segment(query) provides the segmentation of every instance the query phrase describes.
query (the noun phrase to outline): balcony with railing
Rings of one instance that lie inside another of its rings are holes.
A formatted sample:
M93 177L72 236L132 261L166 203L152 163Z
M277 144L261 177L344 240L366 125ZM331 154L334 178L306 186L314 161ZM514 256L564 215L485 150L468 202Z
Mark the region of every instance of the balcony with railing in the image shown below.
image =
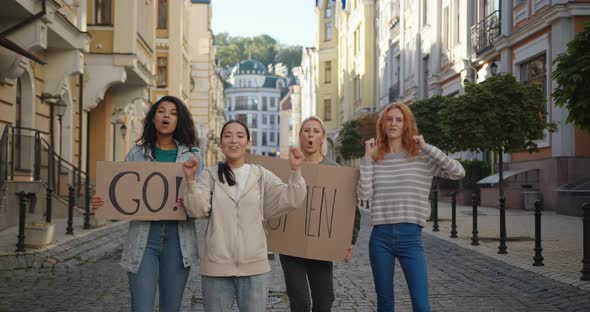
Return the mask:
M493 45L495 41L500 35L501 31L500 22L500 11L496 10L471 28L471 36L472 50L473 54L478 55L490 49Z
M389 87L388 100L389 103L391 103L398 99L399 97L400 92L399 83L397 83Z

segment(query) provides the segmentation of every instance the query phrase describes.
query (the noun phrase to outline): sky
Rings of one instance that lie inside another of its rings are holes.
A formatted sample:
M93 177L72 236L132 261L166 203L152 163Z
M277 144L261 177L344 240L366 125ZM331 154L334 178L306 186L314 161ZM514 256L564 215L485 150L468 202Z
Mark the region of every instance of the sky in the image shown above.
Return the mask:
M315 46L317 24L315 20L315 0L212 0L212 29L214 33L226 32L233 36L251 37L263 34L268 34L279 42L284 44L310 47Z

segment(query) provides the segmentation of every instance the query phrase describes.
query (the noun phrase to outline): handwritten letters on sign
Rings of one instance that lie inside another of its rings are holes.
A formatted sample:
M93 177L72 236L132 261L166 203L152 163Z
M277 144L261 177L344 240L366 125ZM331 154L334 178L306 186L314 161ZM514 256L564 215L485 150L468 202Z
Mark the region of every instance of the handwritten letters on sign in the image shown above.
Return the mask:
M358 170L350 168L321 165L306 165L302 165L302 174L307 185L307 193L305 206L293 211L286 215L266 221L266 226L269 234L267 240L269 250L278 253L312 259L332 261L341 261L345 257L347 248L351 247L351 242L356 206L356 185L358 177ZM247 163L258 164L273 172L286 183L290 172L287 160L262 156L248 155Z

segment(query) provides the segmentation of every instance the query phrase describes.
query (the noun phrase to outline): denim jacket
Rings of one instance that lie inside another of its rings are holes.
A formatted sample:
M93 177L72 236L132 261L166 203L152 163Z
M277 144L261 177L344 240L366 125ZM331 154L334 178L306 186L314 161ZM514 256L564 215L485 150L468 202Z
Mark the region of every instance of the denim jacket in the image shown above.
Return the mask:
M134 273L137 272L142 261L148 238L151 221L130 221L129 231L123 247L123 254L120 264L126 271ZM178 221L178 231L180 244L184 267L188 267L196 263L198 258L197 241L197 233L194 219L189 219L182 221ZM199 149L194 147L190 148L177 142L176 143L178 151L176 162L184 162L195 156L199 158L199 168L197 172L197 177L204 168L203 157ZM135 145L127 154L125 161L155 161L151 151Z

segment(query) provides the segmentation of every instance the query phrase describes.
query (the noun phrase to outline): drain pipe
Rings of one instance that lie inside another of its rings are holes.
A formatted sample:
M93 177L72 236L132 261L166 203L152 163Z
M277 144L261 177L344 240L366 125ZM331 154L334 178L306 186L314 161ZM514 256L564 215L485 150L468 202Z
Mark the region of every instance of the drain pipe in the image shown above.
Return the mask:
M9 28L0 33L0 37L5 37L17 30L34 21L46 15L46 0L42 0L42 8L41 12L37 13Z

